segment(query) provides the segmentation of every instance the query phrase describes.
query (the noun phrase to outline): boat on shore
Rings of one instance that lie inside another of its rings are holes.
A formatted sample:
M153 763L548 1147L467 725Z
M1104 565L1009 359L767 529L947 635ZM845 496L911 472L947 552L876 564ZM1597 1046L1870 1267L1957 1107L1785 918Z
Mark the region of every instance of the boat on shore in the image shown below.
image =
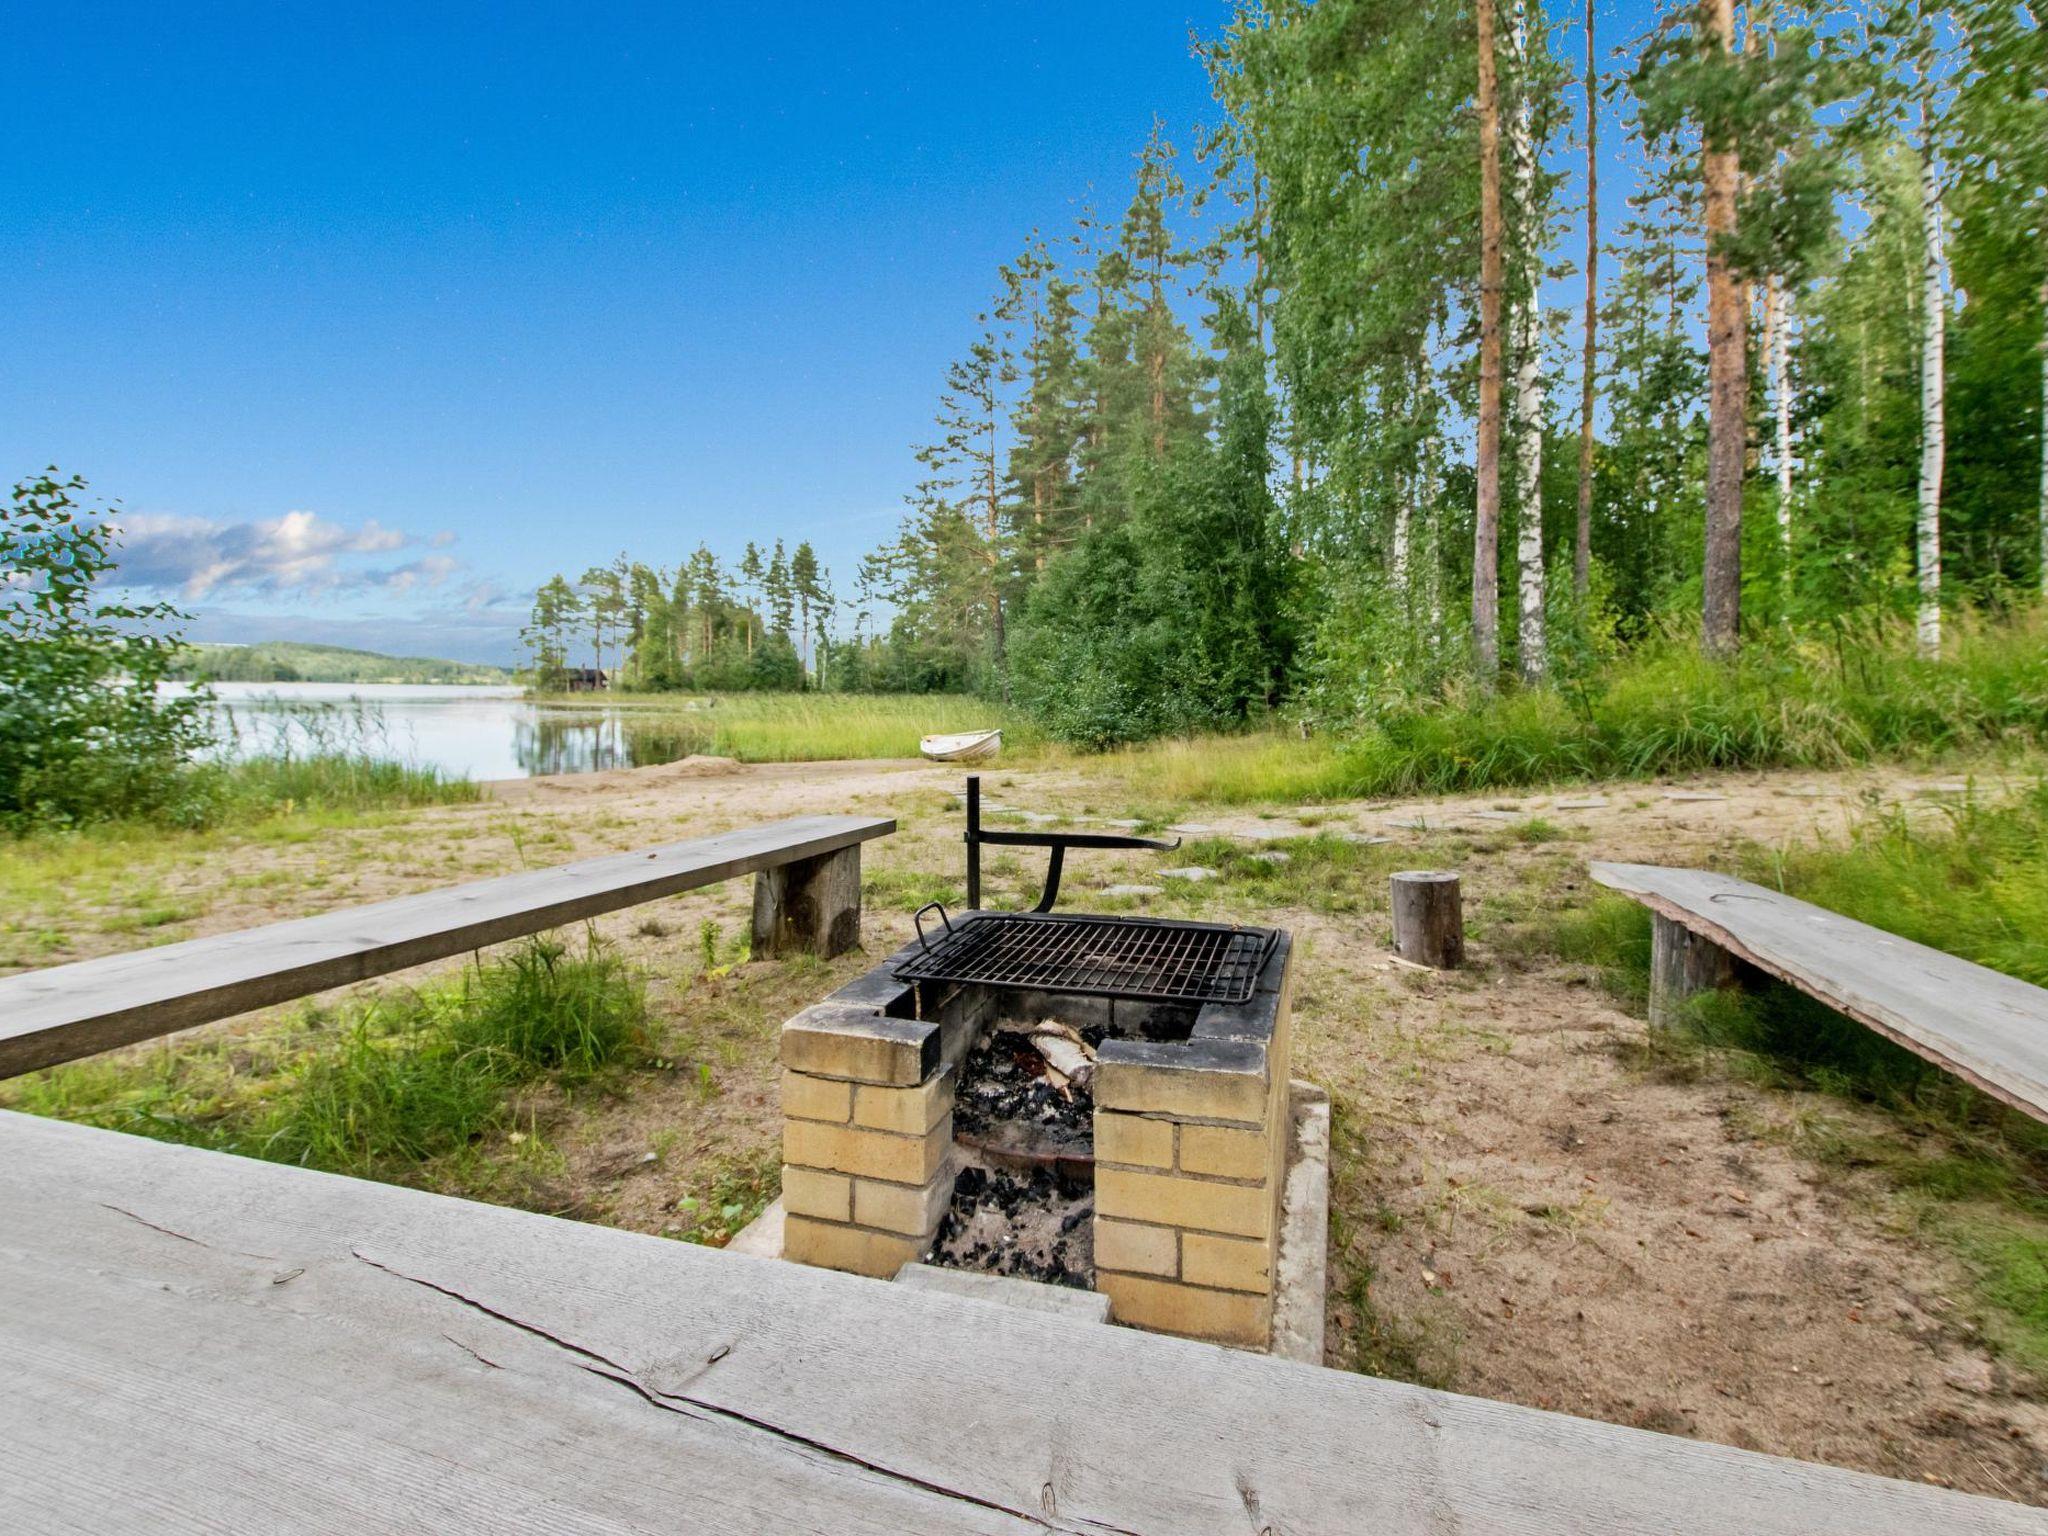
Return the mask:
M1000 749L1002 732L999 728L979 731L925 735L920 742L921 755L933 761L954 762L979 760L995 756Z

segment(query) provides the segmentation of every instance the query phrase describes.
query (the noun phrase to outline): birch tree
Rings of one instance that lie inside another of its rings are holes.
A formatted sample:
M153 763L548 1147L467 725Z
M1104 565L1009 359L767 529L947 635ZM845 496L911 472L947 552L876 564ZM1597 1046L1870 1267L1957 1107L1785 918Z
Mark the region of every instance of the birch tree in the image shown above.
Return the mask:
M1541 278L1545 220L1538 203L1535 132L1535 106L1539 77L1531 44L1527 0L1513 0L1511 47L1515 61L1516 99L1509 130L1515 205L1520 226L1517 253L1523 267L1517 293L1515 422L1518 504L1518 665L1524 682L1539 683L1546 673L1545 588L1542 485L1541 481L1545 408L1542 366Z
M1944 205L1939 150L1933 134L1932 79L1924 57L1919 80L1920 176L1922 243L1920 308L1921 334L1920 378L1921 442L1916 538L1919 602L1916 631L1919 649L1924 656L1938 657L1941 646L1941 499L1946 445L1945 382L1947 288L1943 254Z
M1474 529L1472 615L1474 665L1482 686L1491 688L1499 669L1498 606L1498 538L1499 534L1502 359L1503 240L1499 148L1499 99L1493 0L1476 0L1478 80L1477 97L1481 197L1480 364L1476 457L1477 490Z

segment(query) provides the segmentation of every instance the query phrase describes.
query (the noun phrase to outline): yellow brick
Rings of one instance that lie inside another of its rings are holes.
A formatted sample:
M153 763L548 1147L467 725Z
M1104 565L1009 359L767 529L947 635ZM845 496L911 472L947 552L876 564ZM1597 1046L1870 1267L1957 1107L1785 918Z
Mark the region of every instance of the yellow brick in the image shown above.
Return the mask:
M923 1258L928 1246L922 1239L821 1222L792 1215L785 1222L783 1258L793 1261L880 1278L892 1278L903 1264Z
M867 1007L827 1001L807 1008L784 1023L781 1036L781 1061L785 1067L820 1076L897 1086L915 1086L938 1067L937 1024L884 1016Z
M843 1124L850 1118L854 1090L850 1083L785 1070L782 1076L782 1105L785 1116Z
M858 1087L853 1099L853 1122L859 1126L909 1135L923 1135L951 1109L953 1081L951 1074L942 1074L918 1087L896 1088L865 1084Z
M852 1180L845 1175L804 1168L784 1166L782 1182L782 1197L787 1213L843 1222L850 1220L852 1207Z
M908 1186L861 1179L853 1182L853 1219L856 1224L897 1233L928 1238L935 1230L951 1198L953 1180L949 1177L940 1177L923 1186Z
M1135 1275L1098 1272L1096 1289L1111 1297L1113 1318L1119 1323L1261 1350L1268 1345L1271 1322L1271 1299L1267 1296L1204 1289Z
M1168 1169L1173 1165L1174 1127L1171 1121L1098 1111L1093 1120L1094 1152L1098 1162L1133 1164Z
M1180 1132L1179 1167L1185 1172L1237 1179L1265 1179L1270 1169L1271 1149L1268 1137L1261 1132L1204 1125L1184 1125Z
M1190 1232L1183 1235L1181 1278L1188 1283L1224 1289L1265 1294L1271 1291L1271 1250L1265 1242Z
M784 1121L784 1162L918 1186L931 1180L951 1143L951 1122L948 1116L931 1132L918 1138L799 1120Z
M1185 1177L1099 1168L1096 1177L1096 1205L1101 1214L1160 1224L1264 1239L1270 1234L1273 1202L1265 1185L1232 1185Z
M1098 1269L1120 1270L1170 1277L1177 1272L1177 1232L1173 1228L1134 1224L1097 1217L1094 1223L1094 1257Z
M1158 1052L1146 1053L1155 1059L1119 1059L1143 1048L1133 1043L1111 1042L1122 1051L1104 1047L1093 1086L1098 1109L1168 1115L1175 1118L1233 1121L1255 1126L1263 1123L1270 1096L1265 1047L1250 1042L1214 1041L1202 1043L1213 1064L1205 1066L1194 1060L1175 1061ZM1177 1046L1174 1051L1190 1051L1189 1047Z

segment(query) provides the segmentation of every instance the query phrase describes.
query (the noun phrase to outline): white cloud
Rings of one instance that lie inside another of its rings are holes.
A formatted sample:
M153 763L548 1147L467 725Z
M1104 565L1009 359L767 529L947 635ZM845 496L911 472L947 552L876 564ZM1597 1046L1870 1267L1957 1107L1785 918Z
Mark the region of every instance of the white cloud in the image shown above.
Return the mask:
M460 568L460 562L446 555L431 555L398 564L380 563L373 557L392 554L420 541L372 520L351 528L310 511L292 510L275 519L232 522L168 513L130 513L118 518L121 540L117 581L124 587L176 592L189 600L240 593L277 595L382 589L401 592L443 584Z

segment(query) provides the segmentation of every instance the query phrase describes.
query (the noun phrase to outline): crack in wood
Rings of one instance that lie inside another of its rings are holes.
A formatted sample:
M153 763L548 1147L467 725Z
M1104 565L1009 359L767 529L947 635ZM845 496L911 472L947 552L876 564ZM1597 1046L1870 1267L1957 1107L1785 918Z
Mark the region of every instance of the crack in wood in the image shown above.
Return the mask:
M577 1368L623 1387L656 1408L702 1422L734 1423L775 1437L781 1441L915 1489L1006 1515L1058 1536L1083 1536L1090 1531L1108 1536L1144 1536L1139 1532L1082 1518L1080 1524L1052 1524L1039 1516L895 1469L785 1427L682 1393L663 1392L644 1384L630 1368L593 1350L433 1281L407 1273L351 1248L351 1255L366 1266L431 1291L582 1358ZM730 1352L730 1344L715 1350L693 1381ZM468 1346L444 1334L473 1355Z
M135 1212L111 1203L102 1201L98 1202L103 1208L121 1215L147 1228L212 1252L220 1252L234 1256L258 1259L273 1263L279 1262L277 1256L240 1250L220 1249L202 1240L145 1218ZM294 1275L304 1271L294 1271Z

